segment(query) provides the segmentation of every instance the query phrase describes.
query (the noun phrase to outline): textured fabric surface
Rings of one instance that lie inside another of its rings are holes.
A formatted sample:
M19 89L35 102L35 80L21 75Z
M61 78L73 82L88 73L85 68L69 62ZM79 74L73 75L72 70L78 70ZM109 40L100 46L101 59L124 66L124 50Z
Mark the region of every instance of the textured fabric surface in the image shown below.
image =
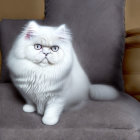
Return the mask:
M8 19L6 18L11 19L44 19L45 15L44 13L45 9L45 5L44 0L21 0L23 1L19 0L0 0L0 20L3 19Z
M6 59L10 49L11 49L12 45L14 42L17 36L23 29L23 28L25 25L29 20L2 20L1 24L0 25L0 49L2 53L2 69L1 73L0 82L9 82L10 80L8 70L6 66ZM37 20L38 23L43 24L43 20Z
M46 21L48 25L53 25L66 24L71 29L73 34L74 46L79 58L81 63L88 74L90 78L93 83L107 83L112 84L121 89L123 88L122 71L122 61L124 46L124 1L126 0L75 0L50 0L48 4L47 14Z
M90 139L99 140L139 140L140 114L140 104L136 100L125 94L121 94L121 97L114 101L106 102L88 101L84 108L77 111L72 111L64 112L61 117L60 121L57 125L53 126L46 126L41 123L41 117L35 113L26 113L22 111L22 107L24 102L17 91L12 84L6 83L5 84L1 83L0 86L0 139L3 140L24 140L28 139L41 140L47 139L48 140L61 140L65 139L70 140L92 140Z

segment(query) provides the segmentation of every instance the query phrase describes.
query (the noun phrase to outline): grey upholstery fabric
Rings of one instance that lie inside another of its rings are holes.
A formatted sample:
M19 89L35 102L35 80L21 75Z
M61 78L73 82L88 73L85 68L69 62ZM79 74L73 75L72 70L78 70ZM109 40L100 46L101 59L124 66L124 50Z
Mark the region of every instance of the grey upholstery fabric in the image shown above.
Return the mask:
M139 132L140 122L140 104L134 99L127 95L123 94L122 93L121 97L114 101L106 102L89 101L83 109L75 111L64 112L61 117L60 121L57 125L53 126L46 126L41 123L41 117L35 113L27 113L23 112L22 107L24 102L17 91L12 84L6 83L1 83L0 86L0 140L59 140L94 140L139 140L140 136Z
M7 67L6 66L6 59L10 49L15 40L17 36L23 29L23 28L29 20L2 20L1 24L0 25L0 48L2 52L2 70L0 80L0 82L10 82L10 80ZM39 23L42 24L45 22L42 20L35 20Z
M111 84L122 90L123 88L122 71L121 66L122 68L122 61L124 46L124 1L126 0L49 0L48 4L47 9L46 21L48 25L54 25L67 24L70 29L71 29L73 34L74 46L82 65L88 74L90 79L94 83L104 83Z

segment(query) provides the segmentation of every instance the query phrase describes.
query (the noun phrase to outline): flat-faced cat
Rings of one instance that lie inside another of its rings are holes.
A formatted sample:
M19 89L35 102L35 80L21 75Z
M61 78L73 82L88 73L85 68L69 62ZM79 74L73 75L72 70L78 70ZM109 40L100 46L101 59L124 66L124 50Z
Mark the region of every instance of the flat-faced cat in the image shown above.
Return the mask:
M89 95L94 99L104 100L108 100L115 99L118 95L118 91L111 86L107 85L91 85L91 84L86 74L78 61L77 56L72 45L72 39L70 31L65 25L61 25L57 27L42 26L31 20L26 26L24 30L17 38L8 56L7 61L7 65L10 71L10 75L12 80L14 84L21 94L27 103L23 107L24 112L32 112L36 111L43 116L42 118L42 122L47 125L52 125L56 124L59 120L61 113L65 110L74 106L78 105L82 105L85 101L89 99Z

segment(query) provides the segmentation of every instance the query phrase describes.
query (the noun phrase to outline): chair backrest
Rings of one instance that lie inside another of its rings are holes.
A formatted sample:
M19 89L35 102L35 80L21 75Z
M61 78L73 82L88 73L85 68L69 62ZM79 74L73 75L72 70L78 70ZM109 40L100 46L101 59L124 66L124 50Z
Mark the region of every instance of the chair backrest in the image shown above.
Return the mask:
M46 21L48 25L54 25L67 24L72 31L73 35L73 41L74 47L81 63L88 75L90 79L93 83L104 83L111 84L122 90L123 89L122 70L122 61L124 49L124 39L125 35L124 20L124 4L125 0L49 0L48 3L47 10Z

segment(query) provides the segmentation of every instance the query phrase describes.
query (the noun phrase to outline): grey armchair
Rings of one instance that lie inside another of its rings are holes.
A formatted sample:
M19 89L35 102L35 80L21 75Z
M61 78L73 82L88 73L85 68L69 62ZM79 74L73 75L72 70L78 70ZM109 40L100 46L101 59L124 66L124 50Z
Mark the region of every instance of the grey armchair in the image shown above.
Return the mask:
M20 31L22 26L28 21L24 20L3 20L0 25L0 47L2 51L2 70L0 88L0 140L73 140L140 140L140 103L128 95L123 90L122 63L124 44L124 39L125 35L124 26L124 0L86 0L88 1L80 0L50 0L46 2L46 18L42 23L53 26L64 23L72 30L73 36L73 43L81 63L88 75L92 83L101 83L110 84L117 88L120 92L119 98L113 101L97 101L89 100L83 108L77 111L69 111L62 114L60 121L56 126L46 126L41 123L41 117L35 113L26 113L22 111L22 108L24 101L16 89L10 81L7 68L6 67L5 62L8 51L10 50L11 44Z

